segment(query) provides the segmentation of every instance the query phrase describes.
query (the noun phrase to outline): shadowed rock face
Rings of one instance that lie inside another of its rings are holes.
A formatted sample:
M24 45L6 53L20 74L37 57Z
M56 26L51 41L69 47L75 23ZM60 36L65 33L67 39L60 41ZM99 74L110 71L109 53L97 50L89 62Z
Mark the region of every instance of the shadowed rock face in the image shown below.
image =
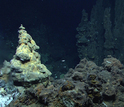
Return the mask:
M77 28L77 30L78 34L76 36L77 40L77 44L76 44L78 49L77 49L79 54L78 55L80 59L84 58L84 57L95 62L96 64L100 65L105 57L108 55L110 55L114 56L119 59L123 64L124 62L124 54L123 56L124 50L124 41L123 43L124 38L123 33L124 35L124 30L122 30L123 22L122 24L123 20L124 14L122 14L124 10L124 5L123 0L107 0L109 1L101 0L97 0L91 11L91 13L87 13L84 9L82 12L82 18L80 23Z

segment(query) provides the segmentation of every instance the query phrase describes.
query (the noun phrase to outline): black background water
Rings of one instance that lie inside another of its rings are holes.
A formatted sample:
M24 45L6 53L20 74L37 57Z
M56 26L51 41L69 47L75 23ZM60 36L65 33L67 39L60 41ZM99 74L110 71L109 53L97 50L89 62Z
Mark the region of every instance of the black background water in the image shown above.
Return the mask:
M71 55L69 54L74 54L76 60L75 61L73 64L77 64L79 61L77 52L76 41L75 35L77 34L76 28L80 22L81 20L82 14L82 10L85 9L89 14L91 10L93 5L95 4L96 0L0 0L0 33L1 35L0 36L4 39L1 41L5 41L1 47L0 45L1 56L0 54L1 59L0 63L2 63L4 59L10 59L13 54L13 52L16 48L18 39L18 32L17 32L20 25L21 24L23 24L26 28L27 32L29 28L34 28L43 24L52 28L53 32L55 32L54 38L59 39L57 44L59 44L61 41L61 47L63 47L67 53L65 54ZM13 45L12 46L12 48L3 47L7 44ZM12 53L12 55L8 58L8 54L11 53ZM34 35L33 34L33 39L37 42ZM6 41L9 41L13 43L6 43ZM29 32L28 32L29 34L31 33ZM13 51L12 52L8 52L11 51Z

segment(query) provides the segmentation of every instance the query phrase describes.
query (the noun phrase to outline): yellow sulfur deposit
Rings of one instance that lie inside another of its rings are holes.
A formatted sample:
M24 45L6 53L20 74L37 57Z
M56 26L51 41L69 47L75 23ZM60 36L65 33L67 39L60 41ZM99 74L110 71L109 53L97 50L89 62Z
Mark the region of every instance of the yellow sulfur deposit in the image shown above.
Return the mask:
M35 42L32 38L27 32L23 26L22 24L19 28L19 44L16 50L16 51L15 55L14 55L12 60L10 61L12 70L13 74L12 72L12 77L14 81L23 82L23 83L26 82L41 81L46 78L50 76L51 74L51 72L47 69L45 65L41 64L40 58L40 54L34 50L40 49L39 48L39 46L37 46Z

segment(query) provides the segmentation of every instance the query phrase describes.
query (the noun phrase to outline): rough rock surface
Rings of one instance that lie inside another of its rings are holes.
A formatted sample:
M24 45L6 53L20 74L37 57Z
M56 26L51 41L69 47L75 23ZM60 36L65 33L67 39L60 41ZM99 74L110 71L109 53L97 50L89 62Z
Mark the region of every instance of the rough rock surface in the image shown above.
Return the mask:
M68 72L63 79L56 80L52 81L51 80L52 84L45 86L43 84L39 84L36 86L25 90L25 93L19 97L8 106L11 107L28 107L26 106L35 107L123 107L124 105L124 94L123 96L124 88L124 70L123 66L120 62L120 61L115 58L108 56L109 57L105 59L103 63L103 66L98 66L93 62L86 59L82 59L79 64L78 63L75 69L70 68ZM112 63L108 65L108 61Z
M50 75L51 77L51 72L48 70L44 64L41 64L40 58L40 54L35 50L39 49L39 45L38 47L35 42L32 38L27 32L23 26L21 25L19 28L19 44L16 50L16 52L13 58L10 62L4 62L4 67L1 69L2 75L5 74L9 74L9 77L11 73L11 77L13 81L14 81L15 85L22 85L29 86L35 83L37 83L42 82L42 83L47 81L49 77Z

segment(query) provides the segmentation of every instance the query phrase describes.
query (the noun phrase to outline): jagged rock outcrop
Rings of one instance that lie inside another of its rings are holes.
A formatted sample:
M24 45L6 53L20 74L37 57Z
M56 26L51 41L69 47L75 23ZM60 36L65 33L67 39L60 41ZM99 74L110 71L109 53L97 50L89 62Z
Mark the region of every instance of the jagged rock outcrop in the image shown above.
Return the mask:
M76 46L77 44L79 56L80 59L85 58L86 58L93 61L97 64L101 64L103 59L108 55L111 55L117 58L123 63L124 63L124 41L123 43L124 37L124 29L123 31L124 26L123 22L124 12L124 5L123 0L106 0L108 1L101 0L97 0L96 3L96 5L94 5L91 11L91 14L86 13L84 9L82 12L82 17L81 22L77 28L78 34L76 35L77 41Z
M111 57L113 56L108 56L108 57L104 59L103 66L97 66L95 63L84 58L80 62L73 70L71 67L63 79L52 81L52 84L46 87L45 88L43 84L40 84L34 87L25 90L25 93L16 100L12 102L9 106L10 107L14 107L18 106L25 107L25 106L38 107L42 106L45 107L93 107L98 107L96 106L105 107L111 107L112 105L122 107L124 106L124 97L123 93L124 89L124 67L120 62L120 61L115 58Z
M9 76L11 73L11 77L14 82L15 85L22 85L29 86L33 84L34 83L44 82L48 83L49 79L50 75L51 77L51 72L48 70L44 64L41 64L40 58L40 54L35 50L39 49L39 45L38 47L35 42L32 38L27 32L23 26L22 24L19 28L19 36L18 47L17 47L15 55L13 57L10 62L6 63L2 69L5 74L5 72L9 73ZM8 67L8 63L9 63L9 65ZM10 72L7 72L8 71Z

